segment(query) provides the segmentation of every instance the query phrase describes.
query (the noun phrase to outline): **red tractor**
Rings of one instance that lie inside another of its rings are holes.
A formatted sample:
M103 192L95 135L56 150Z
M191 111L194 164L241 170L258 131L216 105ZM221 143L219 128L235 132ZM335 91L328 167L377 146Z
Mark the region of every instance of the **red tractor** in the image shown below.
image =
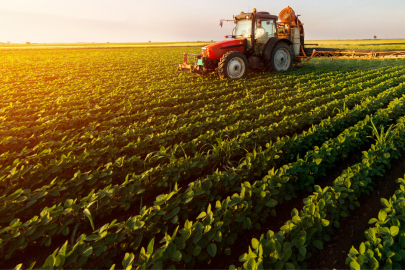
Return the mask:
M272 15L268 12L256 12L255 8L252 13L246 13L242 12L238 15L234 16L234 20L220 20L220 27L223 21L233 21L236 25L230 36L225 36L225 38L233 38L230 40L220 41L203 47L199 55L184 53L184 63L180 65L177 70L200 74L205 74L217 72L222 79L226 78L235 79L241 78L247 74L249 68L256 69L267 69L273 71L287 70L301 61L299 57L300 53L304 53L304 30L303 25L295 14L292 8L288 7L281 11L280 16ZM187 59L188 55L194 55L194 66L188 64Z

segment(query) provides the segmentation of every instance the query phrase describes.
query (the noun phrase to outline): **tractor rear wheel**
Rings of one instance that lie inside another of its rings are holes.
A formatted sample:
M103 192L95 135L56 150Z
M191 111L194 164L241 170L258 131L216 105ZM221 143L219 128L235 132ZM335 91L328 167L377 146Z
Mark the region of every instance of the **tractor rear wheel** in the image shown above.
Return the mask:
M218 65L218 73L221 79L229 78L230 79L238 79L246 75L248 71L248 61L246 57L243 53L235 51L230 51L232 52L228 52L222 56Z
M294 55L289 45L283 42L280 42L273 48L270 59L268 65L271 71L277 71L288 70L292 67Z

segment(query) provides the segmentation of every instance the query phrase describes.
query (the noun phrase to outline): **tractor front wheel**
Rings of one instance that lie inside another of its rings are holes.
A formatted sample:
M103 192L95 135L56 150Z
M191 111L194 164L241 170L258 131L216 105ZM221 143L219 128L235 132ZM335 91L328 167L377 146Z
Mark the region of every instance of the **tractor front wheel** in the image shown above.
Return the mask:
M271 54L270 60L268 64L271 71L280 71L284 70L284 71L288 70L292 67L294 55L289 45L283 42L279 42L274 48Z
M229 78L230 79L238 79L246 75L248 71L248 61L246 57L243 53L235 51L225 53L220 60L218 67L218 72L221 79Z

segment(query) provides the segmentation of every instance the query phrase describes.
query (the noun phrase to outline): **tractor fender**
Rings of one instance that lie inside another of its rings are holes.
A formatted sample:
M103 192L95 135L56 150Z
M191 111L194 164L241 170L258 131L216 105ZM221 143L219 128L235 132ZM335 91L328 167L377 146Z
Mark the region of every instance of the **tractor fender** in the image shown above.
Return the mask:
M292 45L292 43L290 40L283 38L274 37L274 38L269 39L265 46L264 47L263 52L262 54L265 61L270 60L273 48L280 42L284 42L288 44L288 45Z

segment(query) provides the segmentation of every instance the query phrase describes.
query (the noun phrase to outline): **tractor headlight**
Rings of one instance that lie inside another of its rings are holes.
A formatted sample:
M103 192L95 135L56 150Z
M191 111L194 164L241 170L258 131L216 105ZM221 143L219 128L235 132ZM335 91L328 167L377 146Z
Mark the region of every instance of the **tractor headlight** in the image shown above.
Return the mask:
M204 46L201 50L201 54L205 57L207 57L207 48L205 47Z

